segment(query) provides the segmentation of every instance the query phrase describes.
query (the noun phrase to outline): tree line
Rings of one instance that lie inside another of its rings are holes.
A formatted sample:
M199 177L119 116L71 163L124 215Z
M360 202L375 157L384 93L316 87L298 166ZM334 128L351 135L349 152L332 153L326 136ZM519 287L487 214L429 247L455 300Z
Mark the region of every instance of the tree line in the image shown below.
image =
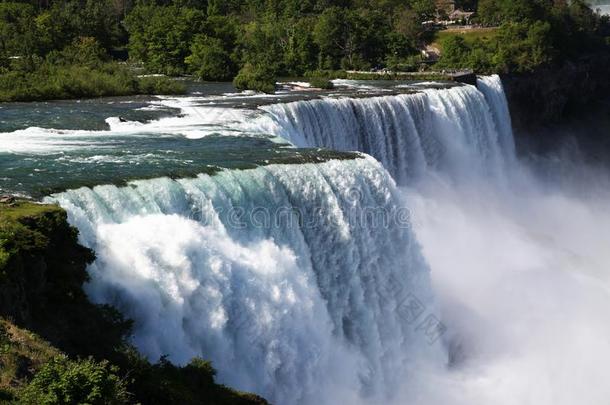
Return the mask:
M520 73L532 71L542 66L553 66L597 53L609 51L610 28L608 17L598 15L582 0L567 1L563 0L478 0L477 19L482 25L499 27L492 36L479 38L474 41L469 42L458 36L448 37L443 44L443 57L439 65L454 67L468 67L480 72Z
M0 68L4 71L32 71L44 63L53 65L91 57L96 62L129 55L129 61L141 64L149 73L161 73L171 76L190 74L205 80L234 80L238 87L270 88L275 77L313 75L320 71L334 71L340 69L366 70L380 68L408 71L423 68L420 49L434 40L435 31L426 23L437 16L436 2L432 0L31 0L0 3ZM439 67L446 68L471 67L483 72L522 72L608 47L608 19L595 14L583 0L461 0L457 6L476 11L476 23L499 28L493 38L469 42L458 36L448 38L443 45L443 54ZM85 42L90 47L81 50Z

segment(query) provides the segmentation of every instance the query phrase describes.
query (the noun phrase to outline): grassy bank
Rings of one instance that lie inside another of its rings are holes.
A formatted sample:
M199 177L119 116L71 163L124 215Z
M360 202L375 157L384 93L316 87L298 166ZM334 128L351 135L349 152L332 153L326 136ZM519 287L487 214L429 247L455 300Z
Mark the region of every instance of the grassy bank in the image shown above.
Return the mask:
M108 62L97 66L69 65L58 65L44 64L33 71L10 71L0 74L0 102L23 101L38 101L58 99L92 98L110 96L121 96L143 94L147 95L162 94L183 94L186 90L185 86L179 82L166 77L138 77L127 68L116 63Z
M498 34L498 28L472 28L470 29L450 29L438 31L435 34L433 42L431 43L431 47L438 49L442 54L443 48L443 43L451 38L460 38L469 46L475 45L479 41L483 41L487 42L495 40Z
M266 404L265 400L253 394L241 393L214 382L215 371L210 363L201 359L194 359L185 367L177 367L162 359L155 365L141 357L127 341L131 328L131 321L124 319L114 308L90 304L81 286L89 279L85 267L94 260L94 253L77 242L78 230L68 225L65 211L56 206L9 200L0 204L0 403L51 404L85 403L94 404L126 404L130 403L153 404L177 403L184 404Z

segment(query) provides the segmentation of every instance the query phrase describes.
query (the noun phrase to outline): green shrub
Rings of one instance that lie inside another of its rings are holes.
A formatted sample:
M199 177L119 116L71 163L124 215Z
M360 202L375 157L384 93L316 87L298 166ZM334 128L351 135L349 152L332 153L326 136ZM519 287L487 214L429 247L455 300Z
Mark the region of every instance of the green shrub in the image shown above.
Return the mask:
M123 368L128 370L131 381L129 390L140 403L147 404L169 404L192 405L206 404L215 405L267 405L266 401L258 396L233 390L215 382L215 371L210 362L199 358L194 358L186 365L182 367L172 364L163 356L157 364L152 364L142 357L135 349L131 348L126 351L127 362Z
M186 86L182 83L176 80L163 76L150 76L146 77L142 77L138 78L138 93L151 95L162 94L184 94L186 91Z
M233 83L238 90L253 90L266 93L274 93L275 89L275 79L271 71L265 68L258 66L254 66L250 64L246 64L240 71L233 81Z
M165 77L152 77L138 78L127 68L115 62L108 62L95 67L79 65L57 65L46 63L33 72L13 71L0 75L0 102L82 98L135 95L133 94L181 94L185 92L185 87L180 83Z
M329 80L325 78L311 78L313 79L309 79L309 82L312 87L320 89L324 89L329 90L334 88L334 84Z
M26 404L46 405L73 404L123 404L128 402L128 394L124 383L117 375L118 369L109 365L107 361L97 362L90 358L85 360L73 361L64 356L58 356L43 366L24 389L20 396L20 402Z

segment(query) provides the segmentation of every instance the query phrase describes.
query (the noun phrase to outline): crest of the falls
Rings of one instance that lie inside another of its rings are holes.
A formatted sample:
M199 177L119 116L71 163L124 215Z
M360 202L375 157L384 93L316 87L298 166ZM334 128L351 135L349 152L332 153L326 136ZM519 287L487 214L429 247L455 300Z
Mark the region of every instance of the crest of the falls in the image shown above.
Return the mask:
M82 243L96 250L97 258L89 270L91 278L87 291L95 302L113 304L135 321L134 344L153 361L166 354L174 362L184 363L196 355L212 360L223 383L264 395L274 403L335 403L340 399L386 401L406 381L417 363L444 365L444 352L436 338L440 329L430 290L428 270L412 233L408 213L388 172L370 156L353 160L333 161L319 164L275 165L242 171L230 170L191 179L171 180L166 178L131 182L127 187L101 186L67 191L50 197L68 211L71 223L79 227Z
M417 93L365 98L329 98L293 102L262 107L273 119L274 125L270 131L283 137L299 147L324 147L337 150L366 152L381 161L399 183L404 184L430 171L440 171L453 177L466 176L476 172L495 177L504 175L507 166L514 158L514 145L509 112L501 81L497 75L479 78L479 88L468 85L439 90L429 89Z

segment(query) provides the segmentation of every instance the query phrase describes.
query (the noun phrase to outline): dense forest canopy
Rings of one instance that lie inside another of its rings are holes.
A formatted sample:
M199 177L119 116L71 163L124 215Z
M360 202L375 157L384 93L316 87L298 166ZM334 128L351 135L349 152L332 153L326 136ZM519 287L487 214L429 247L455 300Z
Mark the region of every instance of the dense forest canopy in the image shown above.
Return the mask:
M598 15L582 0L486 0L479 0L477 4L477 19L482 25L498 27L493 38L483 38L468 44L458 36L450 38L446 41L441 66L462 67L470 67L483 72L529 72L541 66L547 66L588 56L597 52L608 52L610 32L607 17Z
M71 65L97 67L113 58L129 55L129 61L142 64L148 72L172 75L192 74L204 80L229 80L238 76L236 83L268 83L278 76L300 76L310 72L343 69L366 70L377 68L396 70L422 70L421 50L435 39L436 30L426 23L440 16L435 0L96 0L30 0L0 2L0 68L5 75L14 72L32 72L44 66ZM439 68L473 68L481 72L522 72L607 49L610 33L607 17L596 15L583 0L463 0L455 2L458 8L477 10L473 21L483 26L498 27L493 36L469 42L458 36L445 38Z

